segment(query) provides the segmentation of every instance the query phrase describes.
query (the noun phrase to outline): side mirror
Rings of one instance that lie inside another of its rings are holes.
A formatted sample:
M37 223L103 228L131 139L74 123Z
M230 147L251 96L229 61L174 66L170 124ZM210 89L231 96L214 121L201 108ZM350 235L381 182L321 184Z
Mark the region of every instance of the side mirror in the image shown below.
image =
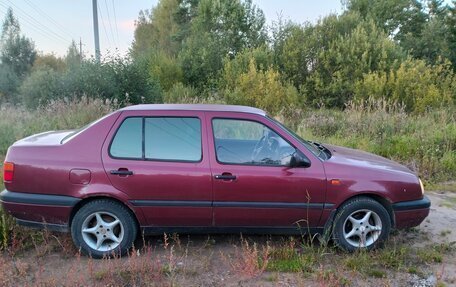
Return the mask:
M303 153L298 150L296 150L292 155L291 157L289 166L292 168L299 167L304 167L306 168L311 166L311 162L310 161Z

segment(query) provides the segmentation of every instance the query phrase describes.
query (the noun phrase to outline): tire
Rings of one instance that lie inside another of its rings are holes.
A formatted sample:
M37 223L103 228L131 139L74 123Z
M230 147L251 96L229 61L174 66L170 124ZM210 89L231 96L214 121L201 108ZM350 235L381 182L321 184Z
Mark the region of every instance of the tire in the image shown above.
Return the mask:
M391 220L387 211L379 202L367 197L359 197L348 201L342 205L336 215L333 227L333 238L336 245L345 251L352 252L358 250L371 250L381 246L382 243L388 238L391 228Z
M71 233L74 244L84 254L99 259L99 258L125 255L132 246L137 234L138 228L134 217L127 207L117 202L106 199L98 199L89 202L80 208L75 215L71 224Z

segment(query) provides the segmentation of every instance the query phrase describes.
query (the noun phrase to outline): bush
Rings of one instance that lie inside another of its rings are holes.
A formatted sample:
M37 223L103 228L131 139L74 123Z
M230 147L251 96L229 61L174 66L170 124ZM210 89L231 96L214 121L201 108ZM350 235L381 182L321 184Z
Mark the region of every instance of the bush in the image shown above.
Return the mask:
M403 62L397 70L392 70L389 72L375 72L364 75L363 79L358 81L355 86L355 97L356 101L365 100L370 97L377 98L385 98L392 102L399 102L404 104L407 111L423 112L428 109L445 106L452 105L456 98L456 78L448 61L441 64L431 65L426 64L423 60L417 60L409 59Z
M29 108L35 108L41 105L45 105L53 100L67 98L81 98L83 97L107 99L114 99L124 102L129 102L134 104L145 103L158 103L162 101L162 90L157 80L149 75L149 61L140 59L133 62L127 59L113 58L99 64L93 60L89 60L62 73L45 66L32 72L24 81L20 88L21 98L24 104Z
M453 107L429 111L421 114L408 114L399 105L395 108L384 101L371 102L372 106L360 105L349 105L345 111L324 109L302 113L298 116L284 120L289 124L293 124L298 127L298 131L304 138L368 151L397 161L406 165L428 181L435 181L450 180L456 176L456 114ZM296 118L300 119L298 124L294 123Z
M178 103L191 102L197 99L199 94L196 89L192 87L186 86L180 82L175 84L166 92L165 93L164 98L164 102L167 103ZM198 98L202 99L202 96Z
M20 92L22 103L24 103L26 107L33 108L37 107L41 104L46 104L62 95L62 85L61 87L62 76L60 73L48 67L45 66L32 72L29 77L25 79L20 87Z
M249 64L248 71L240 74L227 85L223 91L224 97L227 103L232 104L245 105L258 107L266 110L274 115L279 113L282 110L287 110L298 103L298 91L290 84L281 82L279 73L271 68L263 71L262 70L258 70L254 59L251 59ZM230 65L228 63L226 71L229 70Z

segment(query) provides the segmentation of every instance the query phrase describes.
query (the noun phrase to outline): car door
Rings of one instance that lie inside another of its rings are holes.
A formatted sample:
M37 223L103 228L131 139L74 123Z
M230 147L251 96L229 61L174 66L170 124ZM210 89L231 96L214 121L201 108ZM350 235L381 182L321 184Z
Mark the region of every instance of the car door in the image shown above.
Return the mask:
M211 165L213 179L214 217L215 226L222 227L263 227L288 228L298 225L304 228L317 226L325 204L326 183L322 162L307 150L295 139L289 136L273 122L264 116L244 113L211 113L206 113L206 123L208 127ZM289 168L289 162L296 149L311 161L310 167Z
M195 111L124 111L114 125L104 144L102 155L105 171L113 186L129 196L131 205L142 210L149 226L210 226L212 222L212 185L207 148L207 132L204 124L204 113Z

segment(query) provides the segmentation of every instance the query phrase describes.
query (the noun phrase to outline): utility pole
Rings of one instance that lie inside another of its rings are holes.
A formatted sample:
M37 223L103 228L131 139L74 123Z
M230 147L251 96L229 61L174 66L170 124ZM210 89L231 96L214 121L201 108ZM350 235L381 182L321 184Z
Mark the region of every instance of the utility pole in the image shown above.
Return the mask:
M97 9L98 5L97 4L97 0L92 0L93 8L93 19L94 31L95 51L95 55L97 62L100 62L100 48L99 39L98 20L98 16Z

